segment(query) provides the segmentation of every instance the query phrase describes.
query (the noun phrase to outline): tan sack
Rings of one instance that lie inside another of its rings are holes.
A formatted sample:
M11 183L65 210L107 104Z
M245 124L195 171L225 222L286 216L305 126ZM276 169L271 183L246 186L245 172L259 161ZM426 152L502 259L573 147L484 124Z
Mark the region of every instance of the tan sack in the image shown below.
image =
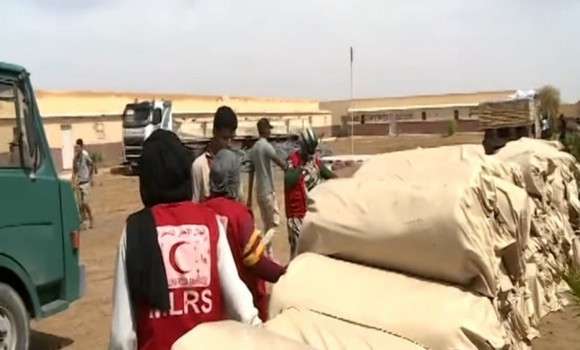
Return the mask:
M171 350L196 350L200 349L207 350L270 350L274 349L278 350L307 350L312 348L292 340L270 332L260 327L249 326L235 321L221 321L202 324L198 326L178 339L172 346Z
M497 153L496 157L502 161L517 164L523 173L527 191L531 194L536 195L542 198L547 197L557 205L561 205L562 197L566 184L574 180L574 175L578 173L578 166L574 157L570 154L560 150L560 145L557 143L534 139L524 138L519 140L510 142ZM578 205L577 199L574 199L574 207Z
M289 308L265 324L265 328L275 333L309 345L318 350L345 350L356 349L379 350L385 349L394 350L422 350L426 349L412 340L393 334L326 316L311 311Z
M575 236L573 239L572 243L573 253L572 261L572 265L575 269L580 271L580 236Z
M498 233L492 219L497 200L495 177L484 170L484 161L479 157L471 156L459 147L443 147L438 149L424 149L380 155L368 161L354 178L333 180L320 185L311 192L309 208L299 243L299 252L311 252L339 257L348 260L457 284L489 296L494 296L497 290L497 276L501 258L495 253L506 248L509 243L504 240L498 241ZM510 242L516 245L516 236Z
M397 273L375 269L314 254L308 253L298 256L290 265L287 272L273 288L270 306L270 316L274 317L289 308L298 308L308 310L362 325L371 328L375 328L413 340L433 350L480 349L501 349L510 341L499 322L497 314L490 300L455 287L412 277Z

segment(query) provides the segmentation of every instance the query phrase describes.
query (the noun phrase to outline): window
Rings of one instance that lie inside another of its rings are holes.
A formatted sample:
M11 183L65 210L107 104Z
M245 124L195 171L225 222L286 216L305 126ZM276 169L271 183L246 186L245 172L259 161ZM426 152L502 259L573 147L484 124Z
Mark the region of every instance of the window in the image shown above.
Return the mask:
M454 110L454 118L455 120L459 120L459 112L458 110Z
M13 84L5 83L0 83L0 168L14 168L31 167L36 145L33 132L33 121L29 113L25 94Z
M427 118L427 115L425 111L422 111L421 116L421 118L424 122Z

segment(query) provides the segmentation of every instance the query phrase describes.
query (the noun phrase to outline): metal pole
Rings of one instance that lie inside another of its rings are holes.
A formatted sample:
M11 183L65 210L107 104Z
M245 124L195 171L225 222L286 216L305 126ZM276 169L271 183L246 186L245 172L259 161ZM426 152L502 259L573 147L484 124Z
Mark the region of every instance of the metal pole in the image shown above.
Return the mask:
M349 108L351 116L351 154L354 155L354 114L352 110L353 106L353 48L351 45L350 50L350 108Z

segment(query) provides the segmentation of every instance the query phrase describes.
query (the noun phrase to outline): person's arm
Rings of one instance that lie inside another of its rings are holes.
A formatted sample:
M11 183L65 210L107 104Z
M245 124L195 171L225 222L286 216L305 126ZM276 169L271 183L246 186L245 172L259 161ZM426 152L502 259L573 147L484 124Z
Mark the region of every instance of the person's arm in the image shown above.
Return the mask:
M92 186L93 181L93 177L95 172L94 162L88 153L88 151L85 155L88 169L89 169L89 182Z
M338 176L327 167L323 164L322 164L320 168L320 174L323 179L325 179L325 180L338 178Z
M274 148L271 144L268 143L267 151L266 153L270 160L274 162L277 165L284 171L288 170L287 169L287 164L282 160L278 157Z
M325 180L337 178L339 177L323 163L321 159L317 156L316 161L317 164L320 170L320 176Z
M262 324L259 318L257 309L254 307L252 295L244 283L240 279L231 251L227 238L226 229L221 221L216 217L219 231L218 248L218 266L220 282L222 287L222 291L227 312L234 319L248 324L255 325Z
M280 277L285 273L285 268L273 261L266 255L264 253L266 249L262 236L259 231L255 230L254 222L252 215L248 213L246 217L242 219L239 229L242 246L243 256L243 264L253 272L257 276L262 279L271 283L276 283Z
M287 169L284 175L284 184L285 188L290 189L294 188L298 183L301 177L302 173L302 168L297 165L299 165L295 158L293 154L288 157L287 164Z
M113 290L113 302L112 323L109 350L135 350L137 347L137 341L135 329L135 323L133 317L133 313L129 296L127 276L126 275L126 233L124 229L119 245L116 265L115 278Z
M200 202L202 198L202 190L203 176L200 170L199 162L196 158L192 165L192 202ZM200 156L204 156L203 154Z
M248 208L252 208L253 195L254 177L254 171L252 168L249 173L248 185L248 189L247 202L246 204Z
M268 256L264 254L266 248L263 242L259 231L254 230L249 236L250 236L245 245L243 252L243 264L250 269L255 275L264 280L271 283L276 283L280 277L285 273L285 268L277 263L271 260Z

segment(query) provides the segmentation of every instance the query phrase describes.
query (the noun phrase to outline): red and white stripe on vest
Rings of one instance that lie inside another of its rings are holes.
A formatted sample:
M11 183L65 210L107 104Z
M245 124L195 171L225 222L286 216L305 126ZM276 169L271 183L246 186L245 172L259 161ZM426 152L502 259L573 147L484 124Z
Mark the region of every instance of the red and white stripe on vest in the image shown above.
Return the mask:
M169 288L170 308L169 312L161 312L143 304L137 308L137 328L138 350L159 350L170 349L173 343L184 334L199 324L224 319L222 296L218 269L217 250L219 234L215 213L196 203L186 202L182 203L155 206L152 210L157 228L158 240L162 253Z

